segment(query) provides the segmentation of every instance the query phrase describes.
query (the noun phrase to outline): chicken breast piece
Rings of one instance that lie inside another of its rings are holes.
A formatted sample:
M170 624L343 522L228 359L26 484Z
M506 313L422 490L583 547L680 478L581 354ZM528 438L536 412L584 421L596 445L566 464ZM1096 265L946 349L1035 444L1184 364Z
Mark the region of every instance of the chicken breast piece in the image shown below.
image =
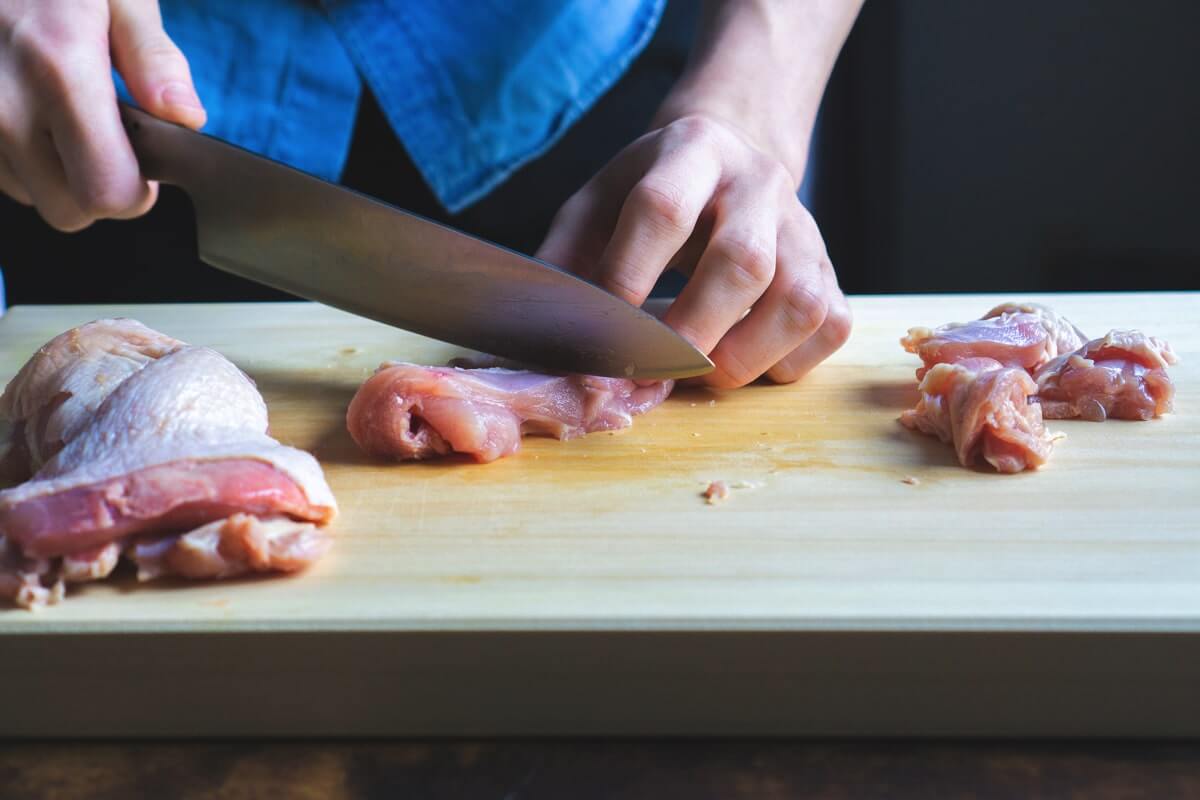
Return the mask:
M1012 473L1038 468L1047 462L1057 437L1044 428L1040 405L1028 402L1038 388L1025 370L1006 366L995 359L971 358L953 364L939 363L930 368L920 384L920 399L916 407L903 413L899 422L912 429L937 436L941 441L952 444L962 466L972 466L980 456L1000 473Z
M1146 421L1171 411L1175 391L1166 368L1179 360L1167 343L1137 331L1115 330L1080 347L1076 352L1061 356L1040 368L1035 375L1044 418L1051 419L1080 418L1091 421L1102 421L1109 418Z
M457 452L485 463L517 452L523 435L538 434L567 439L595 431L630 427L633 417L653 409L669 395L674 382L666 381L640 386L631 380L575 375L561 376L498 368L471 369L421 366L386 362L357 392L347 412L347 426L354 440L367 453L401 460L430 458Z

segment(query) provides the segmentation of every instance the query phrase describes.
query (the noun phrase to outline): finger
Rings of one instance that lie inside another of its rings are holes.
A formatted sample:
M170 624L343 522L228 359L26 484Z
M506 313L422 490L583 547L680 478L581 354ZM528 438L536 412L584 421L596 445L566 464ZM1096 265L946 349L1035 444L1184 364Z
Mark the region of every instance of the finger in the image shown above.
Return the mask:
M49 131L34 129L24 134L17 147L23 157L9 161L19 181L23 184L39 213L52 227L65 232L73 232L85 228L93 221L92 217L84 212L75 201Z
M795 224L785 223L779 230L777 272L768 289L745 317L735 325L709 355L717 368L705 378L705 383L722 388L742 386L755 380L817 332L824 323L828 312L829 289L824 276L825 249L819 238L815 241Z
M598 182L594 179L569 198L555 215L545 239L536 253L536 257L587 279L593 279L601 256L614 228L619 210L619 204L611 200L612 195L604 193Z
M16 175L5 156L0 152L0 191L19 203L28 206L33 204L32 198Z
M844 294L837 287L832 267L828 267L825 271L829 295L828 311L825 320L816 333L765 373L769 379L777 383L789 383L798 380L828 358L846 342L850 335L852 324L852 315Z
M197 95L186 58L164 30L157 0L111 0L112 15L110 38L114 61L133 97L143 109L157 117L196 129L202 127L206 120L206 113Z
M45 86L46 113L53 139L75 202L83 212L93 218L129 217L143 214L153 202L154 195L146 181L141 177L139 166L120 120L108 52L100 47L78 47L56 73L58 77L51 85Z
M601 257L597 275L600 285L633 305L641 305L676 253L687 242L716 189L720 178L720 162L704 148L683 146L664 152L644 176L633 186L623 204L611 239Z
M744 193L737 192L722 198L711 237L698 262L691 278L667 313L664 321L705 353L711 352L752 305L756 303L771 284L776 268L778 212L772 200L762 197L756 198L757 205Z

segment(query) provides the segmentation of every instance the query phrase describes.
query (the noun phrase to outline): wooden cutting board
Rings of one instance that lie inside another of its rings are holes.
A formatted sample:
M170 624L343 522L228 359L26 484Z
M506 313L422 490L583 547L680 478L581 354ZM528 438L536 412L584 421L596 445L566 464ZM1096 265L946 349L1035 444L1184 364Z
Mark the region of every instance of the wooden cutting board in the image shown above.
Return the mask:
M802 383L721 392L684 388L630 430L567 442L527 438L520 455L487 466L459 461L401 465L375 462L359 454L344 428L344 409L359 383L385 358L440 364L458 350L313 304L17 307L0 320L0 381L7 381L39 344L71 326L102 316L128 315L180 339L217 348L253 376L268 401L274 435L319 457L341 506L330 557L305 576L202 584L136 584L131 578L73 589L66 603L39 613L0 610L0 735L569 733L1070 734L1197 734L1200 725L1200 295L1179 293L999 297L974 295L853 298L856 326L850 343ZM896 343L907 327L975 318L1004 298L1049 302L1094 337L1114 327L1136 327L1169 340L1179 354L1177 413L1153 422L1052 422L1068 436L1040 472L1009 476L961 468L949 447L898 426L896 416L915 401L914 359ZM727 502L708 506L700 493L715 478L735 486Z

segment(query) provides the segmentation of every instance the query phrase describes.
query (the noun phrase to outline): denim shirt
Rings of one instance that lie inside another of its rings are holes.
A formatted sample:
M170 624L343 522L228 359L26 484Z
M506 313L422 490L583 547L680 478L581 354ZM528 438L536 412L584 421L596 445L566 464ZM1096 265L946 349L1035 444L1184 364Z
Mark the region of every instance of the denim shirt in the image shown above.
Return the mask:
M188 58L199 95L209 114L205 132L330 180L338 179L348 152L363 81L370 87L398 138L436 196L449 211L456 212L484 196L526 162L548 149L619 77L652 36L666 0L188 0L160 0L165 28Z

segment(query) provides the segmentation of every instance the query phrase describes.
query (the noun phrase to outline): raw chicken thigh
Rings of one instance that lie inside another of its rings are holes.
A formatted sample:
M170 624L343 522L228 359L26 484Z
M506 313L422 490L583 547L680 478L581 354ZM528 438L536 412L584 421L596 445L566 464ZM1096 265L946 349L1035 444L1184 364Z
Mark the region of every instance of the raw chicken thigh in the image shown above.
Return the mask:
M960 463L969 467L981 456L999 472L1013 473L1036 468L1047 462L1056 437L1045 430L1039 405L1027 402L1036 391L1036 384L1025 370L1007 367L992 359L970 358L952 364L940 363L930 368L920 385L921 398L916 407L903 413L899 420L907 427L937 436L943 441L954 446Z
M144 578L173 573L189 577L222 577L252 571L293 571L313 562L329 547L326 535L315 527L333 518L337 506L316 460L308 453L282 445L267 435L267 410L260 395L247 376L214 350L186 345L130 320L102 320L65 332L40 349L6 388L0 408L10 427L11 443L4 461L9 474L33 473L29 481L0 493L0 592L29 607L61 597L61 583L105 578L123 554L154 565L141 571Z

